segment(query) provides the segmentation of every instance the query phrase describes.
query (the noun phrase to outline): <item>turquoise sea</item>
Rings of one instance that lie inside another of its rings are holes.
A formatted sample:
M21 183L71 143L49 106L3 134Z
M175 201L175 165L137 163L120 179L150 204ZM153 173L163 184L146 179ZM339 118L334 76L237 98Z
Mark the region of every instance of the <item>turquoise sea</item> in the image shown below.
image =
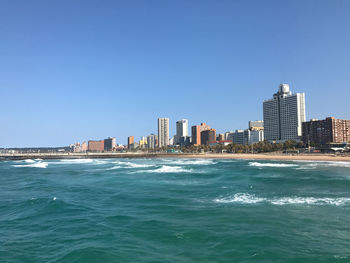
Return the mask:
M0 262L328 262L350 262L350 163L340 162L307 162L195 159L85 159L81 160L32 160L0 162Z

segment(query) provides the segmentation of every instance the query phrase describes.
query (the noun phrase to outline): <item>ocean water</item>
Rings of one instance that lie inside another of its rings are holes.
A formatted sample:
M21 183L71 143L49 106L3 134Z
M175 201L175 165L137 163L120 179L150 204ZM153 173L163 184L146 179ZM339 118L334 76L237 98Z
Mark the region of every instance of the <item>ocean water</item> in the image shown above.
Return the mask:
M350 162L298 162L276 161L197 159L86 159L82 160L32 160L0 162L0 262L328 262L350 262Z

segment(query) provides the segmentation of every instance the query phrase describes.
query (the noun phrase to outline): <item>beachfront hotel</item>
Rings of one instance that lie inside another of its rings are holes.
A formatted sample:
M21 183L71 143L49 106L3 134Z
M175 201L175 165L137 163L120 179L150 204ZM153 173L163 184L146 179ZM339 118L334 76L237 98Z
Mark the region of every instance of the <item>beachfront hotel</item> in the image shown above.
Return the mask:
M277 93L274 94L272 99L267 100L263 102L264 130L264 135L265 139L271 142L279 142L289 140L293 140L300 141L302 134L302 123L305 122L305 93L298 93L292 94L288 84L281 84Z
M169 118L158 118L158 146L161 147L168 146L169 144Z

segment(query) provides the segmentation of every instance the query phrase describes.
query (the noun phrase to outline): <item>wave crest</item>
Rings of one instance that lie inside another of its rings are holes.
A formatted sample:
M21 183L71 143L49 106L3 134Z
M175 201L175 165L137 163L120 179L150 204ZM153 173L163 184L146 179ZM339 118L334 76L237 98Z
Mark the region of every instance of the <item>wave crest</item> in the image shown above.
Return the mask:
M298 165L296 164L292 164L276 163L265 163L253 162L249 162L249 166L258 167L298 167Z
M345 205L350 203L350 198L344 197L337 198L325 197L315 198L317 197L296 197L298 196L291 197L271 198L267 198L257 197L253 195L246 193L238 193L233 196L229 197L223 197L212 200L217 203L231 203L250 204L254 204L258 203L263 202L269 203L273 205L333 205L338 206Z
M17 165L13 165L13 167L26 167L41 168L47 168L48 164L47 162L36 162L29 164Z
M218 163L213 160L209 159L186 159L168 160L169 159L165 160L170 163L168 164L183 165L213 165Z
M190 169L184 169L180 166L170 166L164 165L154 170L149 170L143 171L141 172L156 173L190 173L193 171Z

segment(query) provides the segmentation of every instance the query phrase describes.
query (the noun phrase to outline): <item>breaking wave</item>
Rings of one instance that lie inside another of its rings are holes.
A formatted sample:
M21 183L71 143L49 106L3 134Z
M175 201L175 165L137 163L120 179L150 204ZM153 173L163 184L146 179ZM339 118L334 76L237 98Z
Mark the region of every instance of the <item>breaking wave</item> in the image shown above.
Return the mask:
M78 164L91 163L95 161L92 159L63 159L59 161L61 162L59 163L70 164Z
M254 204L260 202L262 202L266 199L262 198L259 198L249 194L243 193L237 193L232 197L218 198L214 199L214 202L219 203L237 203L250 204Z
M190 173L193 171L190 169L185 169L180 166L170 166L164 165L156 169L152 170L146 170L138 171L136 172L155 173Z
M151 164L140 164L131 162L119 161L114 161L113 164L116 164L121 165L121 168L143 168L152 167L155 165Z
M270 198L263 198L254 196L247 193L238 193L233 196L229 197L217 198L212 201L219 203L229 203L250 204L254 204L263 202L272 204L273 205L295 205L299 204L312 205L333 205L337 206L349 204L350 202L350 198L346 198L344 197L340 198L320 197L322 198L308 197L292 197Z
M13 167L26 167L41 168L47 168L48 164L49 163L43 162L34 162L34 163L19 165L13 165Z
M164 161L166 161L170 163L168 164L183 165L213 165L218 163L213 160L209 159L180 159L172 160L168 159Z
M249 166L258 167L296 167L300 166L296 164L291 164L275 163L265 163L253 162L249 162Z
M304 166L300 168L311 169L318 167L341 167L350 168L350 162L338 161L296 161L304 165Z

